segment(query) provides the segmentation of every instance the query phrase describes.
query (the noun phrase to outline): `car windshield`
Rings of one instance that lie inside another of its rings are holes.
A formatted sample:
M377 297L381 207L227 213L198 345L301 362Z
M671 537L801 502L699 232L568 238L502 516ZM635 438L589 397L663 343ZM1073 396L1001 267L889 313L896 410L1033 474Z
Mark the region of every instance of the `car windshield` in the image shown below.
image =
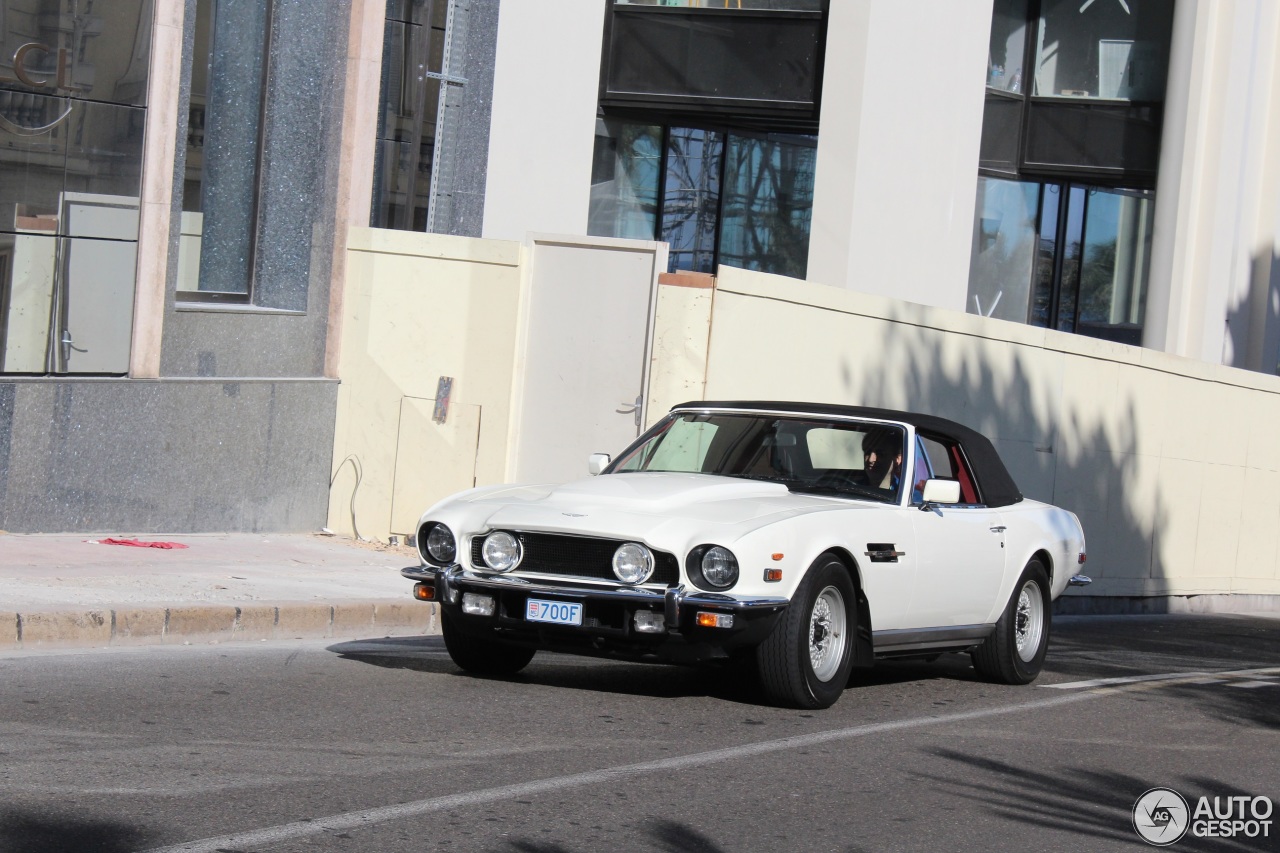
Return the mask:
M772 414L680 412L669 416L644 435L615 462L608 473L647 472L700 473L782 483L793 491L896 503L900 495L906 432L898 425L867 421L781 416Z

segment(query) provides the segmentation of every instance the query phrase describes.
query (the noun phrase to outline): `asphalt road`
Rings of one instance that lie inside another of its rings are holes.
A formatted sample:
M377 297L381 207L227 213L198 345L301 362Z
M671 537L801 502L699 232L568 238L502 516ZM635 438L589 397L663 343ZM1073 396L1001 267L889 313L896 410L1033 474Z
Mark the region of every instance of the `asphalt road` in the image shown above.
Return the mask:
M489 680L460 675L437 638L120 649L70 653L14 653L0 656L0 851L412 851L445 850L544 851L903 851L1148 849L1131 827L1133 804L1150 787L1171 786L1194 806L1199 796L1260 795L1280 801L1280 619L1237 617L1059 617L1045 674L1031 687L1005 687L978 682L963 656L881 666L858 675L835 708L814 713L762 707L732 674L541 655L517 679ZM1183 838L1169 850L1280 850L1275 832L1268 839ZM1092 680L1143 677L1149 680L1090 684Z

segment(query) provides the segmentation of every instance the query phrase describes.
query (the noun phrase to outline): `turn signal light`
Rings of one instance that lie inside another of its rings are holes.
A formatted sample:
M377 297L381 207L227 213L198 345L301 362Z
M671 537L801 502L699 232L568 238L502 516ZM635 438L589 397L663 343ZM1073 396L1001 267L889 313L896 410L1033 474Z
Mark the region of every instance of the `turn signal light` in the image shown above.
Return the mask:
M1086 553L1082 551L1078 556L1078 564L1084 564L1087 559Z
M773 553L771 556L773 561L781 561L784 557L784 553Z
M419 582L413 587L413 593L415 598L422 601L435 601L435 590L434 586Z
M700 627L719 628L730 628L733 626L734 618L732 614L726 614L710 612L698 612L696 616L696 622Z
M765 582L781 582L783 575L783 571L780 569L765 569L763 578Z

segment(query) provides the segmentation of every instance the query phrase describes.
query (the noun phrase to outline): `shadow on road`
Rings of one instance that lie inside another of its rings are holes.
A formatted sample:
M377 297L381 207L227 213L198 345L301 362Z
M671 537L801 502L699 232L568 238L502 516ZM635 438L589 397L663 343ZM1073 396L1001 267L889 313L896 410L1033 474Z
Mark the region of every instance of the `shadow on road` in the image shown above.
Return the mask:
M742 663L688 667L633 662L541 652L526 669L511 677L472 676L459 669L449 657L439 636L359 640L335 644L327 648L341 658L381 667L505 682L658 698L706 697L758 707L762 702L749 666ZM940 680L978 681L967 654L948 654L930 662L912 659L882 661L870 669L854 669L847 688L854 692L860 687Z
M56 817L51 814L52 809L45 809L39 812L11 809L0 812L0 853L126 853L148 846L148 834L139 828L123 823L113 821Z
M928 753L964 766L962 779L926 774L919 776L922 780L955 796L971 801L990 814L1043 829L1049 828L1075 834L1085 839L1103 839L1143 846L1131 824L1133 803L1151 786L1147 780L1121 773L1080 768L1039 769L976 756L945 748L933 748ZM1188 833L1177 844L1177 849L1215 853L1258 850L1256 839L1238 841L1220 838L1198 838ZM1221 781L1186 779L1183 790L1221 790ZM1081 850L1091 846L1084 840Z

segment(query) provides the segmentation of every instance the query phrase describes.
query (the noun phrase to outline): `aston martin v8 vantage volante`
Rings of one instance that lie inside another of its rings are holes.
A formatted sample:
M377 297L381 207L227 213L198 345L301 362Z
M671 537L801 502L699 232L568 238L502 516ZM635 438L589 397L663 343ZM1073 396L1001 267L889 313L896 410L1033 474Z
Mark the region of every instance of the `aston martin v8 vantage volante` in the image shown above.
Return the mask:
M598 453L588 462L595 476L561 485L504 485L471 489L436 504L421 517L416 537L422 565L404 569L418 599L439 604L444 642L453 661L466 671L493 675L519 672L539 649L673 664L735 661L757 676L765 698L774 703L811 708L828 707L840 697L853 667L870 665L878 658L967 652L980 676L1012 685L1031 682L1042 668L1049 637L1052 601L1071 583L1084 584L1085 536L1074 513L1023 497L989 439L964 425L932 415L856 407L780 402L691 402L678 406L614 459Z

